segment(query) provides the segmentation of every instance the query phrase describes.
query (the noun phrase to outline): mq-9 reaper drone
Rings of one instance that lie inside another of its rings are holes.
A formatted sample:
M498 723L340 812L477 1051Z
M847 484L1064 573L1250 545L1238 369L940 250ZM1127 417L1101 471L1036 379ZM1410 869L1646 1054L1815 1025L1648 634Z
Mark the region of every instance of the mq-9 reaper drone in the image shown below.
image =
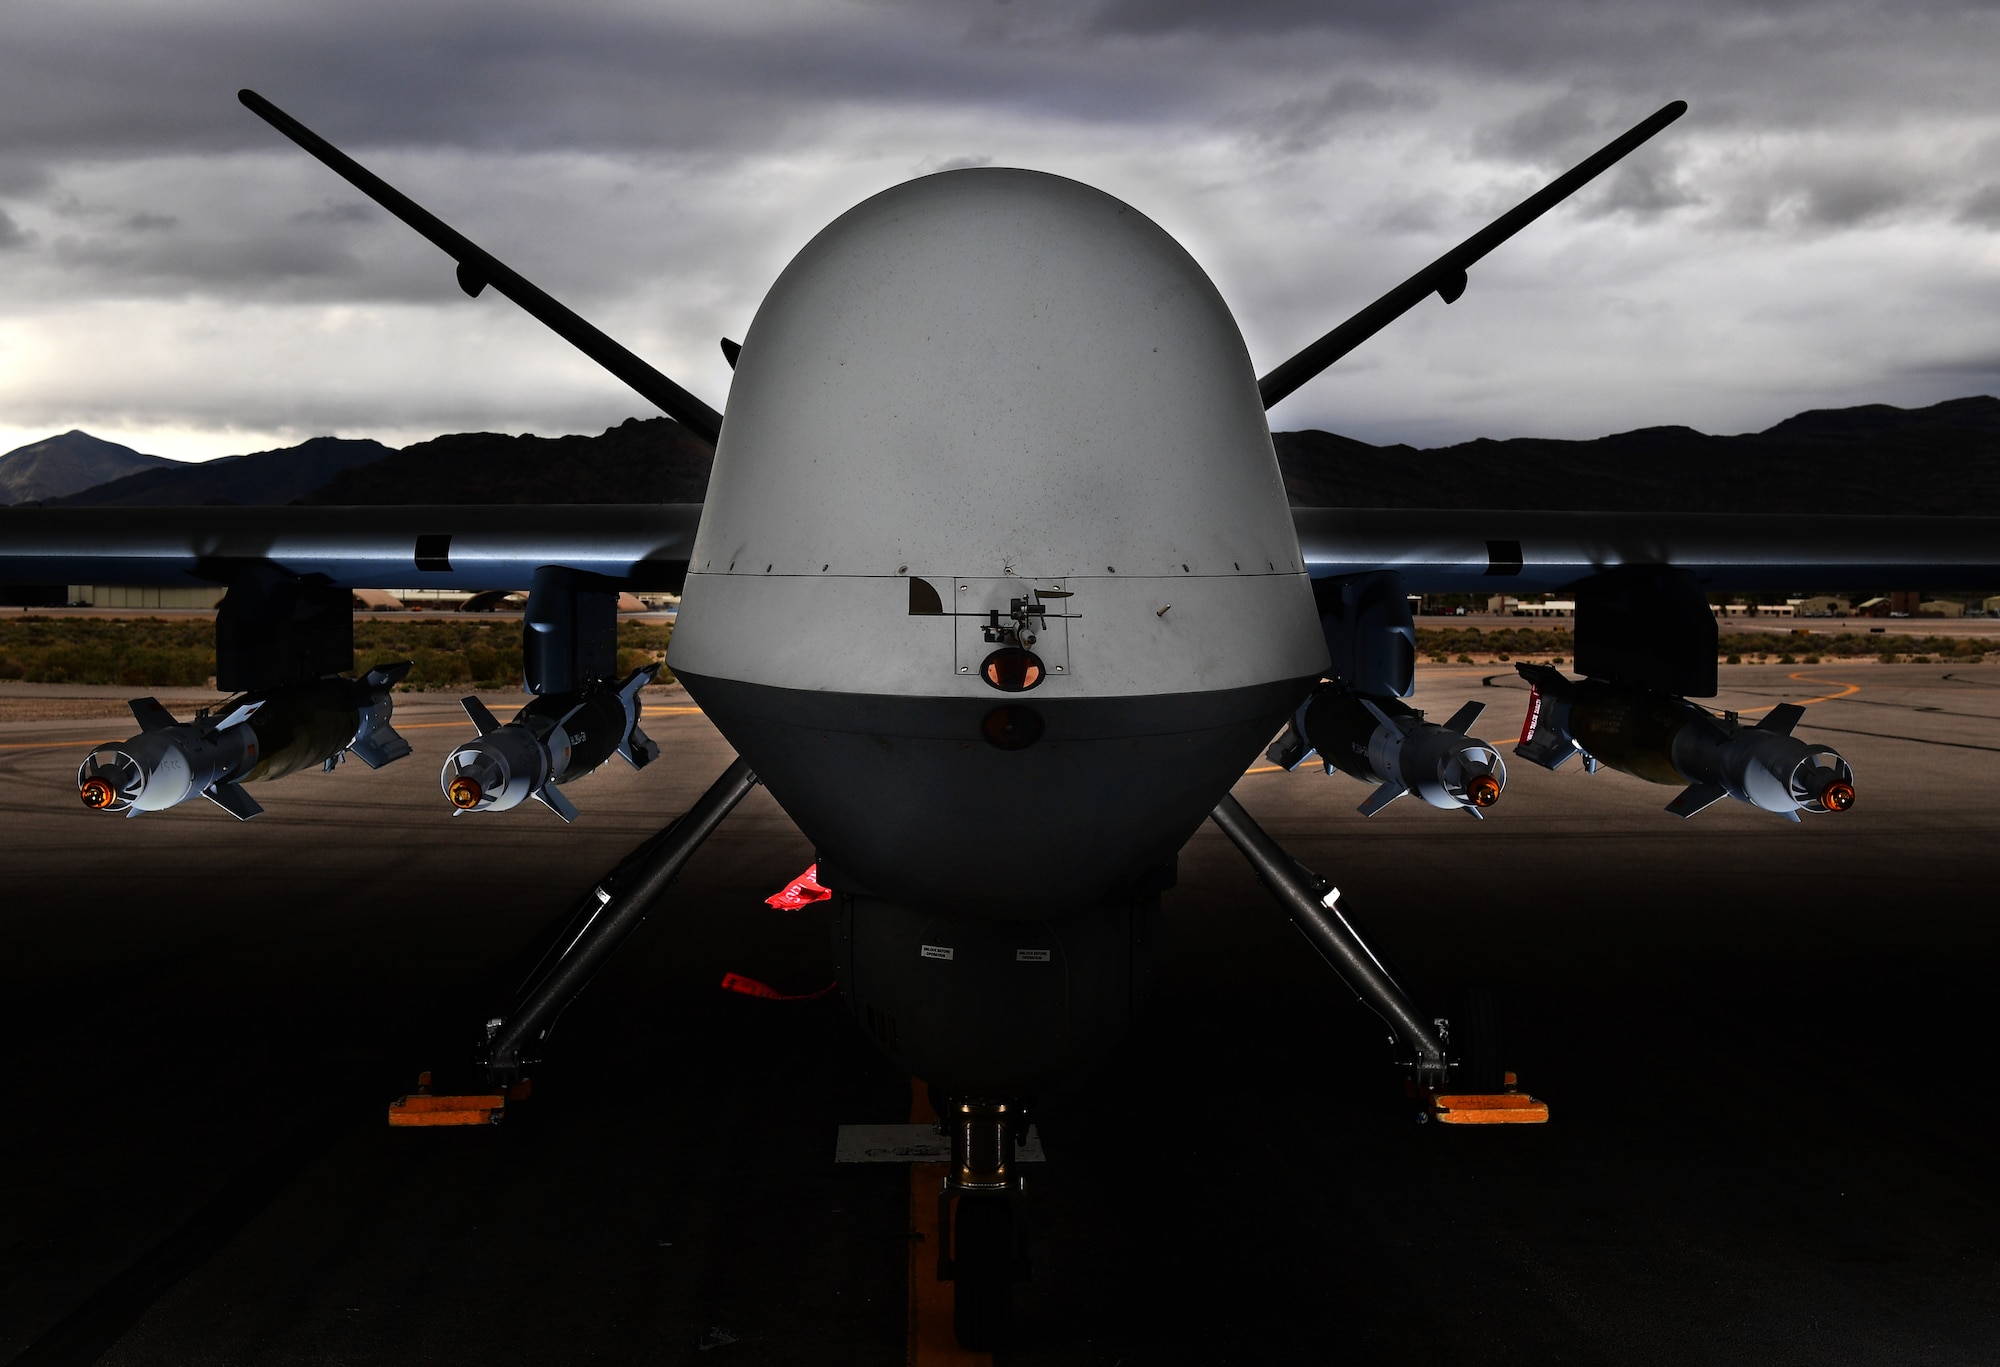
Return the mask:
M352 646L330 605L350 588L403 582L481 590L530 585L523 676L536 700L506 727L479 709L480 740L455 748L440 784L456 811L509 808L530 795L572 816L556 787L615 752L641 764L656 752L638 729L637 678L615 679L613 592L679 584L683 597L669 663L738 757L694 806L588 891L511 1008L487 1021L476 1062L490 1096L405 1110L406 1119L488 1121L539 1053L553 1021L736 803L760 781L813 843L832 908L840 988L863 1027L929 1090L952 1154L940 1197L939 1275L954 1280L958 1334L971 1346L1002 1334L1017 1259L1018 1145L1040 1099L1100 1061L1141 1008L1158 905L1184 843L1212 818L1344 981L1386 1022L1425 1114L1452 1123L1544 1119L1545 1107L1504 1085L1497 1055L1473 1019L1453 1029L1409 998L1340 909L1331 885L1289 857L1229 794L1261 749L1288 768L1312 756L1370 785L1368 815L1403 795L1477 817L1494 809L1507 779L1499 748L1470 734L1476 707L1438 724L1415 712L1411 593L1566 587L1577 595L1575 672L1534 674L1538 712L1516 754L1549 765L1575 754L1689 789L1670 809L1684 816L1725 795L1788 815L1842 811L1854 798L1840 757L1771 728L1743 728L1687 700L1717 692L1710 590L1916 573L1932 584L1990 580L1998 563L1994 522L1289 509L1265 410L1432 293L1453 302L1479 259L1684 113L1671 103L1260 379L1225 302L1190 255L1151 219L1097 189L1036 171L978 168L925 176L867 199L812 238L771 287L732 361L726 419L260 96L242 103L452 256L465 293L496 289L582 349L716 450L705 504L637 507L182 510L164 533L158 510L0 513L0 571L16 582L63 582L109 570L128 582L225 583L220 667L250 688L307 688ZM1033 884L965 876L1024 842L1037 851ZM257 641L257 667L238 669L234 638Z

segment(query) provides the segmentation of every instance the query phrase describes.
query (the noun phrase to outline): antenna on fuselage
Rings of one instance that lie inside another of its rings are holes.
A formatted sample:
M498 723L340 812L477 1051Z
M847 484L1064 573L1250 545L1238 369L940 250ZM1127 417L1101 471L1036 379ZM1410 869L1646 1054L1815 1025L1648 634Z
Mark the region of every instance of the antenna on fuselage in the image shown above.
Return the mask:
M377 176L256 92L243 88L237 98L247 108L457 261L459 287L474 298L489 285L590 357L712 447L718 439L722 415Z
M1469 267L1687 112L1685 100L1671 102L1469 238L1259 379L1259 391L1267 411L1435 291L1449 305L1465 292Z

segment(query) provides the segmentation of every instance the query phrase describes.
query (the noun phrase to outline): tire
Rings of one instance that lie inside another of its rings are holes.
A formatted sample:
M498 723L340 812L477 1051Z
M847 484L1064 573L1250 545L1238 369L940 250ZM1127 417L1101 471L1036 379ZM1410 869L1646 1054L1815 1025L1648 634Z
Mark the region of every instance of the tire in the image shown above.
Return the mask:
M1499 1093L1504 1087L1505 1059L1502 1017L1495 993L1488 986L1470 986L1459 994L1456 1013L1451 1019L1454 1048L1459 1064L1451 1084L1454 1091L1478 1094Z
M953 1223L954 1331L961 1348L985 1353L1001 1346L1007 1335L1012 1310L1013 1238L1011 1201L1003 1196L965 1196L958 1201Z

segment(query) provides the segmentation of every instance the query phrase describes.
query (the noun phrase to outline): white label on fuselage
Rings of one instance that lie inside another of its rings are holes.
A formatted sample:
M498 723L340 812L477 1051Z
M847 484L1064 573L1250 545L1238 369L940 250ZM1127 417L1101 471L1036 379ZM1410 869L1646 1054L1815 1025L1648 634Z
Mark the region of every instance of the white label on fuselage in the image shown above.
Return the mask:
M920 956L929 959L949 961L954 959L954 947L927 945L921 945L920 950Z
M1047 949L1039 949L1019 948L1016 953L1016 962L1050 962L1052 958L1052 952Z

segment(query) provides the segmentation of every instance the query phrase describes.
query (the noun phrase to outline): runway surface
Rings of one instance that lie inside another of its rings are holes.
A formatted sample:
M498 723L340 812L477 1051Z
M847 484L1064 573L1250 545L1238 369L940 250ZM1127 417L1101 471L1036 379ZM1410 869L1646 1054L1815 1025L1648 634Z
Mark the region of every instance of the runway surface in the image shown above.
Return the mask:
M1401 801L1371 821L1354 813L1367 790L1340 775L1247 773L1236 795L1299 858L1324 874L1428 1001L1471 979L1500 985L1510 1010L1512 1068L1554 1114L1547 1127L1469 1131L1416 1123L1374 1028L1210 825L1189 844L1166 902L1160 987L1142 1027L1086 1093L1046 1113L1029 1198L1036 1260L1006 1364L1347 1362L1564 1363L1989 1363L2000 1340L2000 1210L1996 1210L1995 852L2000 666L1725 667L1721 704L1746 710L1813 697L1800 733L1840 747L1859 774L1854 811L1795 825L1728 803L1684 823L1661 812L1673 789L1510 762L1508 793L1485 823ZM832 979L824 915L763 906L813 855L767 793L751 795L561 1025L532 1099L487 1130L389 1131L383 1107L423 1069L460 1061L509 960L603 870L691 801L731 758L705 719L670 692L647 723L666 755L642 775L616 764L568 789L583 815L572 829L542 810L448 820L435 777L449 743L469 731L445 695L399 702L415 756L377 773L355 764L257 787L268 814L241 826L205 802L128 822L83 810L72 777L86 747L132 728L92 717L0 723L0 994L6 1105L0 1127L0 1361L142 1363L905 1363L911 1299L911 1175L899 1166L832 1163L838 1124L907 1120L911 1093L832 998L779 1004L719 991L726 971L803 994ZM1469 697L1490 703L1483 734L1511 743L1526 694L1500 667L1425 669L1418 702L1442 715Z

